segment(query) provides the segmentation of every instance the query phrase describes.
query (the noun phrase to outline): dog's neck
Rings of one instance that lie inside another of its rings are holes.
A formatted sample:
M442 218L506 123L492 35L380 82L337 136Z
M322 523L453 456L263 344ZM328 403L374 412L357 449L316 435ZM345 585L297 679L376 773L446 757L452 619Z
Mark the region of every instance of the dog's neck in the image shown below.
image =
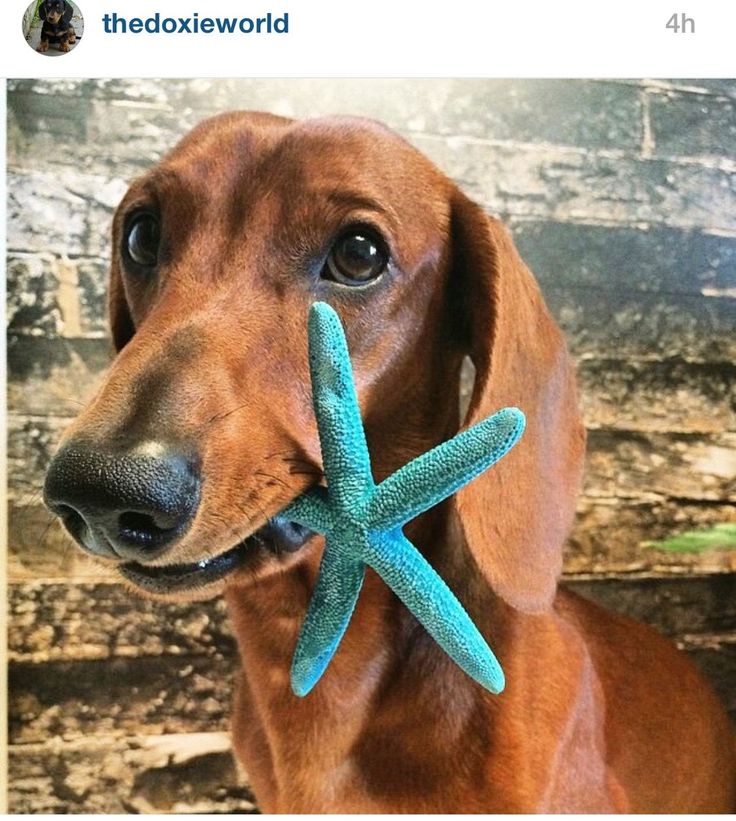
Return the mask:
M406 738L414 726L434 726L438 742L449 750L485 697L481 689L451 662L375 573L369 570L353 617L335 658L313 692L303 699L292 695L289 680L291 659L318 569L323 543L315 538L298 566L228 592L228 603L244 667L234 715L234 737L262 806L269 811L329 810L333 800L345 810L346 797L341 788L353 783L362 760L376 761L375 746L386 742L377 720L396 724L389 732ZM446 503L413 522L406 532L453 588L497 651L506 643L514 629L514 618L483 584L478 584L453 516L451 503ZM396 712L405 704L412 703L411 716ZM406 688L413 692L407 701Z
M323 546L321 538L314 538L290 568L228 591L227 599L243 664L234 713L234 735L238 756L245 765L262 809L273 812L421 811L421 795L427 796L427 808L439 806L436 792L442 784L443 801L451 809L452 780L448 774L489 784L487 748L504 746L503 736L516 721L510 700L490 696L447 657L379 577L369 568L354 615L335 657L313 691L303 699L292 694L289 680L291 660L319 567ZM495 595L476 566L455 511L455 500L449 500L412 521L404 530L461 601L500 659L534 659L534 663L554 667L563 642L555 615L529 617L515 611ZM377 481L456 432L458 425L457 391L460 361L454 379L437 372L425 400L403 409L389 409L387 418L376 418L365 427ZM515 662L514 676L521 681L535 678ZM412 433L391 434L399 418ZM432 408L430 418L414 418L418 408ZM499 797L499 810L514 804L507 794ZM476 809L488 809L494 799L485 796ZM396 804L401 796L411 801L405 806Z
M382 735L374 725L377 713L392 716L392 701L400 705L399 691L407 687L418 688L411 716L395 715L396 732L407 735L406 721L440 725L437 715L447 717L443 745L457 733L461 717L473 710L479 688L450 661L374 571L368 570L355 612L340 647L322 679L305 699L292 694L289 679L291 659L319 568L323 547L322 538L314 538L293 567L228 591L227 600L244 668L234 715L234 738L263 808L272 811L329 811L332 800L345 811L351 808L340 788L353 782L356 768L360 769L361 748L382 742ZM457 398L460 364L458 359L455 378L434 372L423 387L426 401L414 401L403 408L375 408L365 427L377 482L419 454L455 434L459 423ZM500 605L474 569L453 512L453 503L448 501L411 522L404 531L456 593L482 631L498 620L492 616ZM431 409L431 416L416 417L423 409ZM402 421L403 432L396 433L396 420ZM449 698L453 708L442 705Z

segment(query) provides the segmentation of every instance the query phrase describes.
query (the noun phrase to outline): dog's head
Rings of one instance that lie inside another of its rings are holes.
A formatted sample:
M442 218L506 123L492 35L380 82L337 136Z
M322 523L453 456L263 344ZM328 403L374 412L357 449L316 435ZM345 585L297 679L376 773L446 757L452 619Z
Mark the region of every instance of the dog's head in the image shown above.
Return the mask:
M39 17L43 20L55 25L61 22L70 22L73 11L71 5L66 3L65 0L44 0L39 9Z
M526 438L502 464L458 494L455 504L473 560L495 589L514 605L531 611L546 606L554 591L562 541L572 516L583 447L572 374L562 338L503 227L490 218L419 152L382 125L350 117L297 122L265 114L233 113L214 118L198 126L165 159L131 186L115 215L109 305L116 358L98 395L71 427L50 467L45 488L47 502L85 550L116 566L134 585L156 593L211 593L297 561L319 541L278 516L288 502L321 479L321 463L308 374L306 328L308 308L317 299L331 303L344 323L377 480L459 429L458 387L462 358L469 355L478 370L468 421L478 419L505 405L519 405L529 417Z

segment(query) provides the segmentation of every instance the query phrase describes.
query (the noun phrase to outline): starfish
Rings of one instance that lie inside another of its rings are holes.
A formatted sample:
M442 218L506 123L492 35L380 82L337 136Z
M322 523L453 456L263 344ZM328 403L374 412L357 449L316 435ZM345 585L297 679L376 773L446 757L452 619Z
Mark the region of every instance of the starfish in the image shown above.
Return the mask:
M500 664L459 601L429 563L401 531L404 524L451 495L505 455L520 438L526 421L522 411L508 407L421 455L376 485L373 479L370 458L356 394L346 340L338 314L326 303L317 302L311 306L308 322L309 356L313 398L327 487L314 487L291 503L281 515L327 537L315 588L300 632L291 667L291 688L297 696L306 696L324 673L346 630L363 584L366 566L374 569L442 648L469 675L494 694L502 691L505 681Z

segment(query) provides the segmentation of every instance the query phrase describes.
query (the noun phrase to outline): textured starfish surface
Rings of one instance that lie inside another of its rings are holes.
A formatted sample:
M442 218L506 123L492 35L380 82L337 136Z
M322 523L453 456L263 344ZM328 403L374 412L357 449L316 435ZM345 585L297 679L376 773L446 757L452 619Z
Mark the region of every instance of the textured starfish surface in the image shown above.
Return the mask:
M375 570L449 656L469 675L495 694L504 688L504 674L497 660L456 596L402 532L403 524L445 499L503 457L521 437L526 420L521 410L507 407L411 461L379 484L374 483L345 336L338 315L329 305L317 302L311 306L308 327L310 369L314 402L327 487L314 488L295 500L283 512L283 516L327 537L319 574L294 653L291 674L292 690L304 697L320 679L342 639L358 599L367 565Z

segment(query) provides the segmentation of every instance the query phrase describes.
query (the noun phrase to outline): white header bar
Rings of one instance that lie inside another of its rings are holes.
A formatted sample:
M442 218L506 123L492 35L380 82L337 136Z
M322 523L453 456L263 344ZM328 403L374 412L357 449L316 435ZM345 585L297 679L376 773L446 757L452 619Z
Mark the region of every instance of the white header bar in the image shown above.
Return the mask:
M89 0L73 0L84 16L84 36L69 54L51 56L35 53L24 40L21 22L29 0L6 0L4 14L6 23L0 67L4 77L204 77L233 76L266 77L314 76L335 77L440 76L467 77L730 77L736 75L736 3L719 0L622 0L606 3L594 0L487 2L468 0L409 2L405 0L373 0L369 3L337 3L332 0ZM236 27L232 33L217 33L222 25ZM257 19L269 19L271 32L263 22L259 33Z

